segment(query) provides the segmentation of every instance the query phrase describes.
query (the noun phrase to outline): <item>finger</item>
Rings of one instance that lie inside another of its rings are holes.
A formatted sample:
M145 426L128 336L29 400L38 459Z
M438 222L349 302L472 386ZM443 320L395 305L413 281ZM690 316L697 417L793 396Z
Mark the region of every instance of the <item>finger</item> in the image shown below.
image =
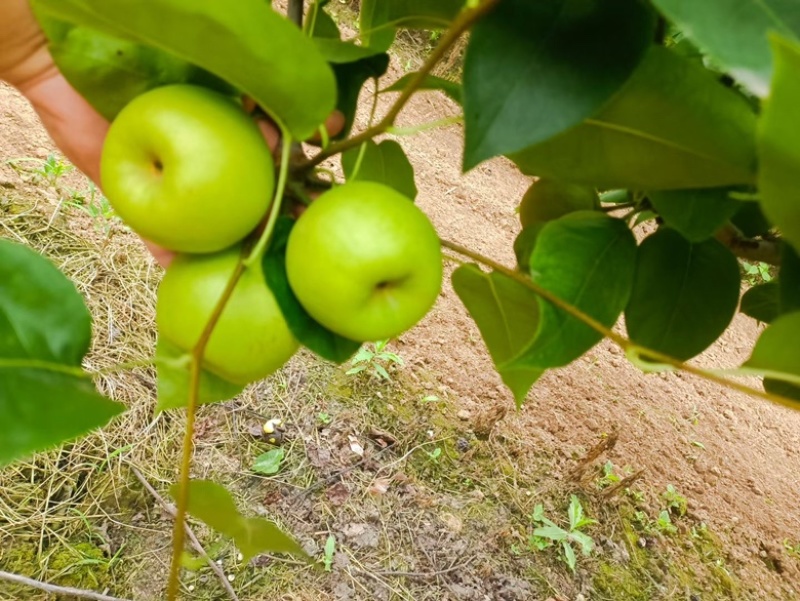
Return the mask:
M144 243L156 261L165 269L169 266L176 257L176 253L163 248L149 241L143 239Z
M335 137L344 129L345 123L345 116L340 110L334 110L328 117L325 122L324 125L329 137ZM312 142L321 142L321 137L318 131L308 140Z
M256 122L272 152L275 153L280 145L281 136L279 131L273 122L267 118L263 117L257 117Z

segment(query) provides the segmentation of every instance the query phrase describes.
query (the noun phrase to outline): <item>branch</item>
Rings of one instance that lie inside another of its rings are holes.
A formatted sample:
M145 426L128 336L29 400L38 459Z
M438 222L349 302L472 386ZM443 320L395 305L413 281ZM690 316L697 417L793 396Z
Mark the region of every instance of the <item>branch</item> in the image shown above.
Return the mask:
M567 314L583 323L621 347L630 361L645 371L682 371L716 383L724 387L749 395L764 399L797 411L800 406L797 401L784 396L770 393L729 379L713 371L697 367L660 352L639 345L606 327L595 319L540 285L524 273L506 267L491 259L458 244L445 240L441 240L442 246L495 270L516 281Z
M775 266L779 266L781 262L781 245L780 240L756 240L743 237L739 231L731 224L727 224L715 233L715 237L726 246L738 257L750 261L767 263Z
M302 172L307 171L329 158L361 144L384 132L391 127L399 114L433 69L460 37L465 32L495 7L500 0L484 0L475 7L463 10L442 37L436 47L420 69L413 76L389 110L379 123L346 140L332 144L312 158L298 163L292 168L296 172Z
M302 29L303 17L303 8L304 0L289 0L288 2L287 15L288 19L295 23L299 27Z
M42 582L31 578L3 571L0 571L0 580L4 580L27 586L41 590L51 594L62 595L97 601L127 601L124 599L110 596L98 593L92 591L54 585Z
M185 532L193 547L207 563L212 570L216 574L232 601L239 601L238 597L220 566L209 556L188 524L184 522ZM178 515L175 507L164 499L150 484L136 467L131 464L128 464L132 472L144 487L156 500L166 512L174 518Z

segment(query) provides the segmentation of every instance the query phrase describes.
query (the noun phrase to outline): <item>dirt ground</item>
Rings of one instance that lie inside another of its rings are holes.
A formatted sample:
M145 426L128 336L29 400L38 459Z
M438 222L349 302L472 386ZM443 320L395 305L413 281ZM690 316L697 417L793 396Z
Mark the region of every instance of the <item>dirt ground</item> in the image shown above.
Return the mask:
M277 377L248 391L240 400L202 411L197 438L196 475L212 475L232 483L253 510L280 518L317 557L329 533L335 534L339 547L329 575L267 557L242 568L236 581L241 599L584 599L800 599L800 546L800 516L800 414L683 374L643 374L629 364L618 348L605 341L569 367L545 374L518 412L494 370L478 332L447 282L436 306L421 324L391 344L405 362L388 384L370 378L344 378L342 371L302 355ZM460 173L461 130L456 126L400 138L415 168L420 203L442 236L511 265L512 243L519 228L513 209L530 181L503 160L483 164L465 176ZM35 195L42 201L35 211L45 223L53 216L60 193L5 162L21 158L43 160L54 150L34 115L14 91L0 87L0 195L9 203ZM147 508L133 514L133 525L146 543L122 548L124 573L112 571L111 591L138 599L159 599L169 522L119 465L114 472ZM553 548L541 553L527 547L534 504L542 503L548 516L563 515L570 493L579 493L589 514L601 523L589 530L599 547L591 558L579 558L578 572L572 576ZM256 479L246 468L258 442L241 442L241 409L278 412L291 418L290 467L276 478ZM111 245L86 216L63 208L54 224L95 246L98 258L111 247L117 258L122 247L153 288L159 275L132 235L116 224ZM725 337L696 361L702 365L735 366L746 358L760 327L753 320L738 315ZM637 524L633 517L640 510L655 520L669 484L688 500L686 516L672 515L678 531L669 535ZM27 536L44 540L9 519L10 499L0 490L0 569L20 568L7 551ZM434 121L456 109L435 93L417 97L401 117L401 126ZM603 497L597 483L606 460L622 473L643 472L630 489L639 492ZM174 472L172 465L145 465L142 470L163 490ZM196 589L184 591L186 599L226 598L219 592L201 596L200 588L214 586L213 576L199 572ZM580 468L590 449L616 431L619 441L602 456ZM0 582L0 599L40 599L35 594ZM104 525L108 540L125 540L125 524ZM152 332L152 318L132 316L128 326ZM139 411L146 426L152 418L152 390ZM353 453L353 436L366 450L364 461ZM426 454L437 444L445 451L441 461ZM180 430L180 420L173 417L162 434ZM0 480L1 485L24 478L21 470ZM383 451L380 442L396 437L398 447ZM54 572L31 567L30 575L42 577ZM14 239L13 228L0 226L0 235ZM73 173L66 180L79 187L87 185ZM321 412L335 416L331 424L319 423ZM263 589L266 570L274 588Z

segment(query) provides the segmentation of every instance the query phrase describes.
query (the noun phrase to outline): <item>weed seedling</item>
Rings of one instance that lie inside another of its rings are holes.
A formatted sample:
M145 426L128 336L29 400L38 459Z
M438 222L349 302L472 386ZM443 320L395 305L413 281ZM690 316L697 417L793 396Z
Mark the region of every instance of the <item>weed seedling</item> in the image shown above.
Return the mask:
M333 557L334 557L336 546L336 539L334 535L330 534L327 539L325 544L323 562L325 572L330 572L332 568Z
M392 365L401 367L405 364L400 356L395 353L386 350L389 340L384 340L363 346L354 357L351 362L351 368L345 373L348 375L354 375L365 371L389 383L392 379L387 368Z
M577 562L577 558L573 544L578 544L584 556L590 555L594 548L594 540L588 535L582 532L581 529L597 523L597 521L586 517L578 496L572 495L568 511L569 529L565 530L547 518L544 514L542 504L537 504L531 517L532 521L544 525L535 529L529 541L531 547L541 551L555 544L560 544L563 552L563 560L574 574Z
M687 511L688 505L687 499L677 491L673 485L669 484L665 492L661 494L662 499L666 502L666 509L673 514L681 517L685 515Z

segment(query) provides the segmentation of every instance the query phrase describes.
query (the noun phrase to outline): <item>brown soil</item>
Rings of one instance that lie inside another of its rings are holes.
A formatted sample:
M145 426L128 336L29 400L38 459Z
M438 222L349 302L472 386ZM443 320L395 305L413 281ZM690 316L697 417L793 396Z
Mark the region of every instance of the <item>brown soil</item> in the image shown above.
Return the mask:
M519 412L496 374L478 332L448 284L434 309L420 325L392 345L407 363L397 376L409 387L435 393L445 399L448 417L476 448L506 454L495 459L497 474L508 460L516 466L516 493L503 492L516 501L483 522L488 532L468 532L455 509L499 491L441 494L427 505L425 489L390 470L371 475L343 478L341 485L327 487L323 498L271 497L302 537L327 524L353 552L339 555L333 570L347 570L352 578L324 582L316 596L284 596L280 598L381 598L480 599L595 598L587 573L574 580L557 564L541 572L551 591L519 567L481 573L480 566L526 537L518 516L541 500L549 511L557 504L548 495L554 490L587 490L569 479L569 471L604 435L618 430L620 442L603 458L645 473L639 485L656 516L659 492L671 483L688 498L687 526L704 524L718 539L724 568L737 583L734 592L721 593L709 583L681 589L675 582L652 598L699 599L796 599L800 573L798 560L785 552L783 542L800 543L800 414L683 374L642 374L611 344L604 341L568 368L549 372L537 383ZM450 127L400 139L415 166L420 203L443 236L508 264L513 262L512 243L519 227L513 210L529 182L504 161L492 161L462 176L459 165L462 142L460 127ZM6 159L46 156L53 148L29 108L11 89L0 88L0 184L23 187L17 172L3 163ZM737 317L726 335L697 361L703 365L732 366L744 361L758 332L758 324L745 317ZM349 464L341 448L351 431L345 419L303 440L310 464L319 464L318 476L332 473L338 463ZM464 562L458 579L454 571L408 585L416 593L394 593L359 574L358 555L380 547L383 557L374 559L384 570L377 579L391 582L392 572L430 572L432 564L442 570ZM433 121L456 109L436 94L426 94L415 99L400 119L403 126ZM394 476L392 501L360 512L344 501L350 494L361 499L382 476ZM594 511L609 518L626 503L620 500L601 510L596 502ZM429 557L424 570L410 559L420 551ZM294 425L313 427L314 411ZM398 391L372 386L390 401ZM607 529L595 538L618 539L620 534ZM663 555L679 559L682 542ZM385 533L394 535L397 549L385 546ZM201 447L201 467L212 459ZM392 561L392 551L409 561ZM294 373L307 374L308 368L295 367ZM325 407L340 406L328 397ZM235 459L231 472L242 469ZM87 226L76 217L75 228ZM428 422L435 437L435 419ZM636 542L650 544L647 535ZM372 456L379 466L384 458Z

